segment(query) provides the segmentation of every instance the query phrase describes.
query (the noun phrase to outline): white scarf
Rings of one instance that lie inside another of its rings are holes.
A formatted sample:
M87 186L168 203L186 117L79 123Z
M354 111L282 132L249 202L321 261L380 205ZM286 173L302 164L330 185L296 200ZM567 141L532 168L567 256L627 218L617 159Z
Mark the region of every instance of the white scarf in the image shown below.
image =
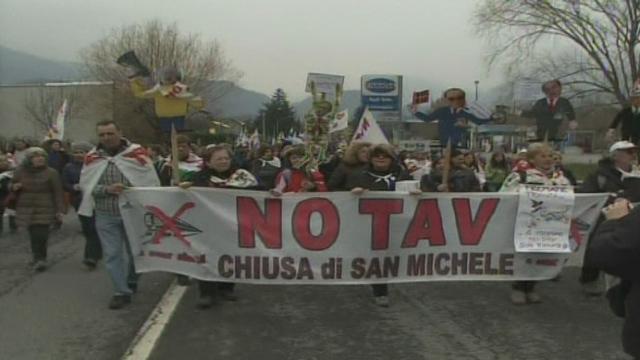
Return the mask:
M153 163L146 153L145 149L139 145L135 144L129 144L127 148L123 151L114 156L105 156L95 148L90 151L85 157L85 161L82 170L79 184L84 194L80 207L78 213L84 216L93 216L94 200L91 194L110 162L114 164L134 187L149 187L160 186L160 182L154 168Z
M375 183L383 181L385 182L388 188L390 187L392 182L395 182L396 179L394 174L392 173L385 175L378 175L371 172L368 172L368 174L375 178L374 184Z

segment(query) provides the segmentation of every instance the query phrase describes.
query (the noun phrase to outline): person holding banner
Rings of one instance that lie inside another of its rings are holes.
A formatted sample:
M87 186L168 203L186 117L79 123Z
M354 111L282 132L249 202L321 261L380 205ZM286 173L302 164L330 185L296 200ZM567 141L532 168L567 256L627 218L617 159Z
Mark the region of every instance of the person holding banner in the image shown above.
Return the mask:
M450 141L453 147L464 147L466 140L466 135L469 121L479 125L493 121L491 114L481 113L473 110L467 105L466 94L462 89L456 88L450 88L444 92L444 99L448 104L448 106L441 107L428 114L418 112L416 106L412 107L413 114L419 119L428 122L438 120L438 125L439 139L441 144L448 144Z
M271 194L275 196L279 196L285 193L296 192L324 192L328 190L326 186L323 174L319 170L315 168L314 164L309 164L309 161L313 161L313 158L306 158L307 153L304 146L300 145L296 145L287 150L284 155L284 169L276 176L275 187L271 190Z
M391 145L385 144L378 144L371 149L368 166L360 172L356 174L351 185L351 192L356 195L360 195L367 190L376 191L395 191L396 182L406 180L412 180L412 177L399 165L396 153ZM371 285L375 303L381 307L389 307L388 290L388 284L375 284ZM421 194L420 190L417 190L411 194Z
M347 149L340 163L330 176L328 183L328 187L330 191L343 191L350 190L353 186L350 184L353 178L353 175L358 174L369 164L369 159L371 144L367 142L352 142Z
M546 97L537 101L531 109L522 112L521 116L527 118L535 118L537 127L536 134L538 141L558 141L559 132L560 126L565 119L569 119L569 128L573 128L577 127L575 112L573 107L569 100L561 96L562 90L562 85L560 81L556 79L544 83L541 88Z
M207 149L204 155L204 159L205 168L194 175L192 182L181 182L180 187L187 190L190 186L232 189L258 190L258 182L254 175L246 170L232 167L232 154L229 148L222 145L218 145ZM201 281L198 281L199 289L199 298L197 306L202 309L209 308L215 304L217 295L223 299L229 301L236 301L237 297L234 293L234 283L228 282Z
M552 148L546 143L533 143L529 145L526 154L530 166L524 170L516 171L512 172L505 180L500 190L502 192L518 192L521 184L541 185L550 186L571 186L570 182L561 172L557 171L554 165L553 152ZM511 300L514 305L520 305L540 303L542 299L539 294L535 292L535 287L536 281L516 281L512 287Z
M592 250L589 255L585 257L585 261L590 266L601 269L610 274L621 278L625 286L620 288L621 292L617 295L617 299L610 298L611 301L619 302L620 315L624 317L624 322L622 339L624 351L638 360L640 359L640 214L640 208L635 208L626 200L621 199L603 210L607 220L595 231L590 244Z
M465 165L465 153L457 149L451 149L450 161L448 179L445 184L444 176L444 171L434 171L430 174L422 176L421 182L423 190L428 189L434 189L439 192L481 192L481 185L474 171ZM442 160L447 161L446 158Z
M610 147L608 156L600 160L598 164L598 169L587 177L578 190L582 193L606 193L615 194L616 197L622 197L626 198L632 202L640 202L640 169L634 166L637 160L638 147L632 143L627 141L620 141L615 143ZM591 268L585 265L582 269L580 280L583 287L583 291L588 295L596 296L602 294L604 290L600 278L600 271L596 268ZM594 228L596 228L604 221L604 217L600 217ZM593 250L588 245L585 256L588 257Z
M95 215L96 227L102 246L106 269L113 283L114 294L109 303L108 307L113 310L122 308L130 303L132 294L136 291L138 283L129 240L126 233L120 211L119 202L120 197L127 188L132 187L160 186L160 182L152 162L144 148L123 138L119 126L113 121L108 120L99 122L95 125L100 144L86 155L80 178L80 188L84 194L77 214L89 217Z

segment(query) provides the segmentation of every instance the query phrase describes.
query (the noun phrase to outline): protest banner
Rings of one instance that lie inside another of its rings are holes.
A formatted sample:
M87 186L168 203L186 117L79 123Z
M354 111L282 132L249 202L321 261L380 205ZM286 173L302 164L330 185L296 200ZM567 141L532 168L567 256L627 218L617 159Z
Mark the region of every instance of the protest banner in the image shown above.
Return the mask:
M343 130L348 128L349 114L348 109L343 110L337 113L334 119L333 118L330 125L330 129L329 133L332 133Z
M574 204L575 200L572 186L556 186L520 185L518 213L514 233L514 241L517 252L535 252L570 253L571 249L569 235Z
M352 140L352 142L359 141L365 142L369 142L373 144L382 144L380 143L388 144L389 142L387 138L369 109L365 107L365 110L354 133Z
M560 272L570 254L515 253L513 234L518 205L518 195L514 193L470 194L427 194L415 196L391 192L370 192L358 197L348 192L293 194L275 198L264 192L194 188L188 190L160 188L134 188L125 192L121 198L122 215L129 238L138 272L165 271L187 275L198 279L244 283L277 284L352 284L429 281L484 281L541 280L553 278ZM597 206L608 195L596 194L578 194L575 199L577 210Z

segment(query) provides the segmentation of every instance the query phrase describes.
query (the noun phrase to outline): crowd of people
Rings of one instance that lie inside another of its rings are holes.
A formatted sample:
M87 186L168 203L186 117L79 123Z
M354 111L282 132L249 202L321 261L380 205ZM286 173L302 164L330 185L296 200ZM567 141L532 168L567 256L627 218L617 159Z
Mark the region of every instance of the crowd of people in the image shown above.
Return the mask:
M419 182L419 188L410 193L415 196L423 192L481 192L516 191L519 184L560 185L574 186L576 192L611 193L634 202L640 201L640 171L637 167L637 147L632 142L620 141L612 145L608 155L600 162L596 171L579 183L562 162L562 156L546 143L531 143L528 148L512 156L499 149L488 155L454 147L445 157L442 150L433 153L399 151L391 145L356 142L336 146L325 162L310 167L304 146L285 143L251 149L244 145L216 144L197 146L184 133L177 137L178 174L173 174L174 163L164 147L159 145L143 146L128 142L114 121L97 123L98 145L81 142L70 144L67 150L61 141L51 140L37 148L22 140L15 141L10 152L0 156L0 189L2 212L6 209L10 230L24 229L30 238L33 271L45 271L47 267L47 244L49 235L59 227L70 208L75 209L86 241L83 262L88 270L94 270L102 260L114 286L114 295L108 304L111 309L119 309L127 305L136 291L138 278L118 205L118 197L127 187L150 186L178 186L188 191L191 187L207 187L269 192L273 196L301 192L349 191L357 195L370 191L394 191L397 181L412 180ZM235 301L234 283L198 281L199 296L198 307L209 308L220 300ZM610 271L607 264L595 261L586 263L580 279L589 295L601 295L605 289L601 282L601 268L626 278L626 273ZM513 284L510 299L514 305L536 304L543 300L535 290L535 281L519 281ZM372 286L374 302L381 307L389 307L389 289L384 283ZM181 275L179 283L187 286L192 281ZM637 318L636 307L627 311ZM589 247L586 258L594 257ZM124 161L131 157L142 161ZM604 217L598 221L598 226L606 221Z

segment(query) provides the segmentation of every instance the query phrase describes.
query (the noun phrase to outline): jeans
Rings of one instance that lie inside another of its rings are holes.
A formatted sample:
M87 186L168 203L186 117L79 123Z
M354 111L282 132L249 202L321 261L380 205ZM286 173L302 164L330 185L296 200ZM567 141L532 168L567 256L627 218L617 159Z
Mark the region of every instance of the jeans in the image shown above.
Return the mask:
M82 232L85 238L84 260L90 260L97 261L102 258L102 248L98 234L96 228L95 220L95 216L89 217L79 215L78 217L82 228Z
M123 222L122 217L96 213L95 220L96 227L103 250L105 262L105 267L112 281L116 295L130 295L134 292L130 289L129 284L133 285L137 284L137 279L129 241L126 234Z
M50 225L30 225L28 228L32 253L34 262L37 261L42 261L46 260L47 256L47 246L49 234Z

